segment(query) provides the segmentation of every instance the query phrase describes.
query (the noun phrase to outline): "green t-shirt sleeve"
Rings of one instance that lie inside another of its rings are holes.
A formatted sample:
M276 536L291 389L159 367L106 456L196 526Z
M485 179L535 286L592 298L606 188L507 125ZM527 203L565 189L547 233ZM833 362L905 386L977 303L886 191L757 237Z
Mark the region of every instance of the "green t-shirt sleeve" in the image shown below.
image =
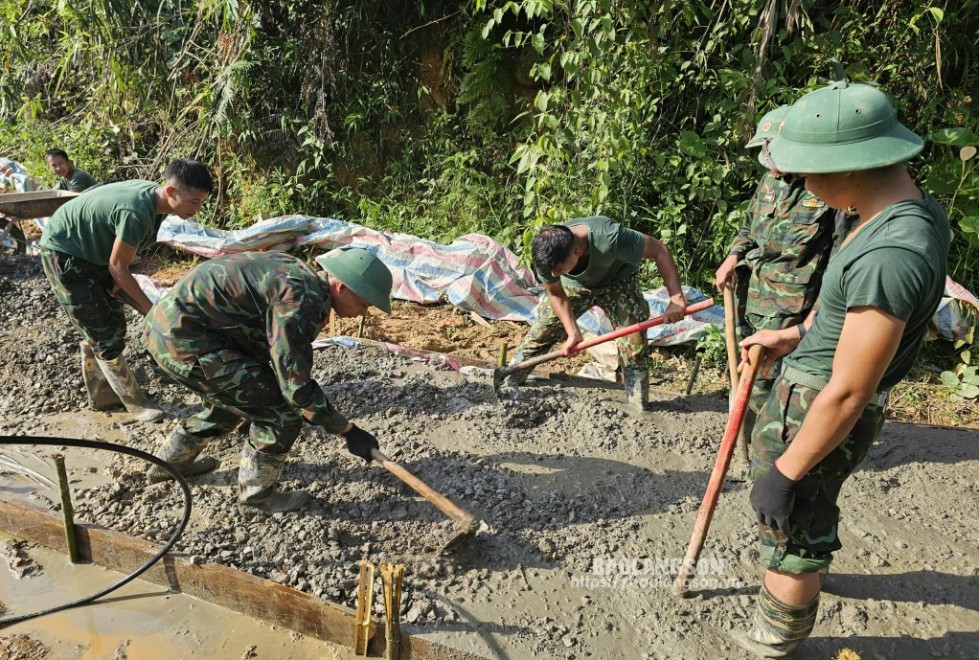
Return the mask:
M642 260L645 242L645 237L642 233L628 228L622 227L617 234L615 238L615 255L619 260L632 265L638 265Z
M116 238L128 245L135 248L139 248L147 238L154 226L152 222L148 222L132 211L125 210L116 212Z
M858 307L875 307L890 315L907 322L923 297L928 294L931 269L927 261L916 252L898 247L886 247L871 251L857 259L850 267L844 277L844 288L848 310Z

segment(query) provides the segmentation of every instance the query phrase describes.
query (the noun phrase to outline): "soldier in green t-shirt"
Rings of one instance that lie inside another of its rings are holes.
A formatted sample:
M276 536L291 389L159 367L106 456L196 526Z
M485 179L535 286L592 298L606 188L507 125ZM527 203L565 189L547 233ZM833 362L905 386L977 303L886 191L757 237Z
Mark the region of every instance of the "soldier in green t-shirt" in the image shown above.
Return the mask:
M649 318L649 308L640 290L638 273L642 260L654 260L670 295L670 302L664 315L667 324L683 319L686 303L675 264L666 246L660 241L623 226L606 217L597 216L573 220L563 225L545 225L534 238L532 249L534 268L547 293L547 298L538 309L539 316L511 359L514 363L543 354L559 341L564 340L561 350L566 353L583 340L575 319L592 307L600 307L615 327L624 327ZM637 333L616 340L627 400L634 408L643 409L648 400L648 348L644 333ZM504 385L515 386L524 382L530 372L522 371L507 376Z
M60 177L58 183L53 189L75 192L82 192L98 184L88 173L76 168L64 150L55 148L48 150L45 154L45 159L51 171Z
M151 403L133 376L123 356L126 325L123 301L145 316L152 305L129 270L136 253L155 240L158 227L167 213L188 219L197 213L214 187L211 177L205 165L193 160L177 159L167 167L163 186L150 181L136 180L107 184L93 189L61 206L46 225L40 242L42 266L60 304L83 339L81 346L82 368L91 404L96 410L122 404L142 421L158 421L164 414Z
M753 628L737 641L762 657L780 657L791 652L809 636L816 619L822 579L840 545L838 496L845 480L858 467L882 427L888 390L909 372L943 291L950 238L949 220L935 200L914 183L904 164L923 150L923 141L900 123L886 95L874 86L840 81L802 97L790 109L768 149L778 169L805 177L807 189L835 209L855 208L860 219L831 259L823 278L817 309L801 324L785 329L760 331L742 341L743 350L755 344L768 348L765 367L785 355L784 366L756 423L752 439L752 488L749 499L758 521L761 560L766 571L758 598Z

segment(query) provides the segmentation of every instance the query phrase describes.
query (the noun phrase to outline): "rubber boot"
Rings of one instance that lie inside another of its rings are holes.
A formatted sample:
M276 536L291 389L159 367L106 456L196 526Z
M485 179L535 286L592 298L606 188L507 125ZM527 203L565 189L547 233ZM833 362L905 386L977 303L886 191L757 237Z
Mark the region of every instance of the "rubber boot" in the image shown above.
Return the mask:
M303 491L285 492L277 492L274 487L278 483L279 477L286 460L286 455L272 455L255 450L249 443L245 442L242 449L238 479L239 487L239 501L242 506L258 510L266 514L285 512L296 510L306 504L310 498L309 494Z
M811 634L817 617L819 595L805 605L790 605L777 600L763 584L756 601L756 609L753 628L746 633L735 634L735 640L743 648L763 658L780 658L789 655Z
M628 368L623 370L623 378L626 400L631 407L640 412L644 411L647 406L649 397L649 372L645 369L630 369Z
M80 346L81 363L83 377L90 405L93 410L104 410L122 407L123 403L112 389L98 363L90 344L86 341L81 341Z
M157 422L164 418L163 411L155 407L146 395L130 370L124 356L120 355L111 360L96 359L110 386L118 396L127 410L142 422Z
M214 470L220 464L217 459L210 457L199 460L195 460L209 440L194 437L178 426L174 428L170 435L154 452L155 456L167 462L181 474L186 477L196 476ZM157 483L172 479L171 475L160 467L152 465L147 472L148 483Z

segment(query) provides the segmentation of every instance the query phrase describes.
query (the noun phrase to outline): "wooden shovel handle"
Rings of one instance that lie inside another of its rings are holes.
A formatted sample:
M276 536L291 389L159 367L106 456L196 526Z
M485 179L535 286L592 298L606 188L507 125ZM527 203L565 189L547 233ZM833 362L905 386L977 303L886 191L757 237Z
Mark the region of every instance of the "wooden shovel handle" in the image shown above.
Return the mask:
M725 319L725 330L726 348L728 360L730 380L730 389L732 393L737 392L739 380L738 368L739 354L736 343L736 334L734 292L732 287L725 285L723 291ZM733 395L731 401L733 406Z
M398 463L393 461L377 449L371 449L371 457L391 473L410 487L448 516L465 527L469 528L478 523L478 518L462 509L446 497L434 490L421 480Z

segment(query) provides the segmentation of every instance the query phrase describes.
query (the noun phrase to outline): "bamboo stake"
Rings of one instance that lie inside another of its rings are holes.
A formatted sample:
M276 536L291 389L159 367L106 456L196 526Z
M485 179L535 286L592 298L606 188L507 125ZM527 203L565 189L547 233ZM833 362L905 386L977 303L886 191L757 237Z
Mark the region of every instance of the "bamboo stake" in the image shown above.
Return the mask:
M365 326L366 316L362 315L359 321L357 338L363 338Z
M51 456L54 461L59 483L59 488L61 497L66 543L70 560L74 564L78 564L80 560L73 516L73 509L65 464L65 457L59 453Z
M499 351L498 364L499 367L503 367L506 366L507 354L507 344L505 338L501 343Z
M373 600L374 566L365 556L360 563L360 567L357 606L355 621L354 654L360 656L366 656L370 633L371 615Z
M398 660L400 647L400 612L401 594L404 566L400 564L381 563L380 570L383 582L386 614L386 639L385 660Z

